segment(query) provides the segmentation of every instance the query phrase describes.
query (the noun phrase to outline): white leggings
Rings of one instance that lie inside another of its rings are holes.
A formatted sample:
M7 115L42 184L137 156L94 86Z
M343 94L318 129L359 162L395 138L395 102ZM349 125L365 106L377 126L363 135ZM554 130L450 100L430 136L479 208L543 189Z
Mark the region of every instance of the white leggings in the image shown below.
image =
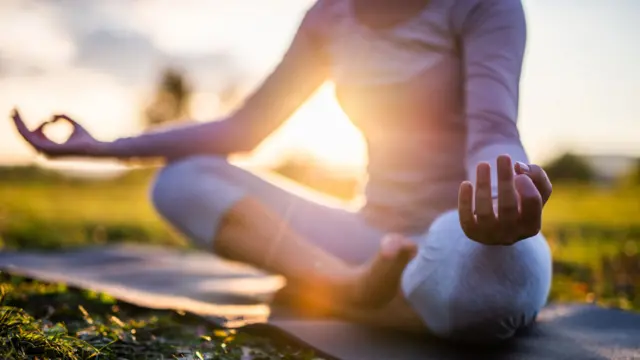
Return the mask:
M412 237L419 245L419 253L409 264L403 273L402 290L409 302L431 332L438 336L483 342L509 338L519 329L530 324L546 301L551 281L551 258L548 245L541 234L508 247L486 246L473 242L465 236L459 224L457 211L453 210L440 215L425 234ZM169 164L158 175L152 191L152 201L158 212L170 223L198 246L209 250L221 218L229 208L244 196L250 196L280 215L287 225L306 239L349 263L364 263L376 254L384 233L366 223L357 211L350 210L341 203L319 195L292 182L276 177L269 180L232 165L222 158L213 156L196 156Z

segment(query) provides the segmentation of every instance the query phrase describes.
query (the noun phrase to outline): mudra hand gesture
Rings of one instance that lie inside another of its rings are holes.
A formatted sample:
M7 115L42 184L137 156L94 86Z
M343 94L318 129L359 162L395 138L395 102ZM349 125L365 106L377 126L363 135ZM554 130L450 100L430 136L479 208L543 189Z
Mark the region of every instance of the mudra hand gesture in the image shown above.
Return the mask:
M69 117L65 115L54 115L51 120L43 122L35 130L29 130L22 119L17 109L14 109L11 116L18 131L23 138L38 152L48 157L89 156L99 156L102 143L95 139L86 129ZM54 142L46 136L43 132L47 125L60 121L65 121L69 123L73 129L71 134L65 142L61 143Z
M490 164L481 162L477 167L477 178L475 188L475 210L474 206L474 186L469 180L462 183L459 190L459 215L462 229L469 238L477 242L488 245L511 245L524 239L537 235L541 229L541 223L542 211L552 192L552 185L544 170L536 165L526 165L518 162L513 166L510 156L502 155L497 159L498 200L492 198Z

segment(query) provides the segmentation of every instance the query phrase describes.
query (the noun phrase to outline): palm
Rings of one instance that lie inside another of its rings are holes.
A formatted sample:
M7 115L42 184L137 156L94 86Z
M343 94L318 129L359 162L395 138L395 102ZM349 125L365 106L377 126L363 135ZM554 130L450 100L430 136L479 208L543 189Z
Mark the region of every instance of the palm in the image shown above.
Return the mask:
M12 116L15 126L20 134L34 149L43 154L50 157L75 156L90 155L91 151L99 142L93 138L89 132L71 118L65 115L55 115L52 119L41 124L34 130L29 130L24 123L17 110L15 110ZM43 132L47 125L60 121L61 120L66 121L72 125L73 129L71 134L65 142L59 143L50 140Z
M490 167L489 163L480 163L477 168L477 183L475 189L475 202L474 198L474 185L467 181L460 186L459 203L459 212L461 225L466 235L472 240L489 245L509 245L533 236L540 232L542 211L552 192L552 185L543 169L535 165L518 164L514 167L509 156L500 156L497 161L498 185L498 197L496 202L492 197Z

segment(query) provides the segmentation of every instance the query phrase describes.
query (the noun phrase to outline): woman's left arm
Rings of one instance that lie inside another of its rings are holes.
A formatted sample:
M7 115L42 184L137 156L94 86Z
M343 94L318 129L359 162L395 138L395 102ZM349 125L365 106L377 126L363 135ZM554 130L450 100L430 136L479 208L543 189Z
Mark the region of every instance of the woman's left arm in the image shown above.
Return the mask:
M528 158L521 142L517 126L520 80L526 41L526 22L521 0L487 0L476 2L475 6L467 11L461 29L461 46L463 55L465 108L465 113L468 129L466 166L469 180L460 187L459 209L463 228L470 238L483 243L510 244L534 235L539 231L542 207L551 194L551 185L543 170L535 166L527 174L525 166L514 166L512 161L528 164ZM473 201L475 184L475 206Z

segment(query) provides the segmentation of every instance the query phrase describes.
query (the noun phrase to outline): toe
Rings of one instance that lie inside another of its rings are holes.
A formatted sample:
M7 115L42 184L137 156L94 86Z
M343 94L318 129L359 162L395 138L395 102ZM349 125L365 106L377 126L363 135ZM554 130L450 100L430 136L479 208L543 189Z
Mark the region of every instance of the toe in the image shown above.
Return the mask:
M357 296L358 302L364 305L379 307L384 305L393 299L398 292L402 273L407 264L416 253L416 246L412 241L402 236L396 235L388 235L383 239L379 253L373 260L363 268L361 279L357 288L358 295Z

